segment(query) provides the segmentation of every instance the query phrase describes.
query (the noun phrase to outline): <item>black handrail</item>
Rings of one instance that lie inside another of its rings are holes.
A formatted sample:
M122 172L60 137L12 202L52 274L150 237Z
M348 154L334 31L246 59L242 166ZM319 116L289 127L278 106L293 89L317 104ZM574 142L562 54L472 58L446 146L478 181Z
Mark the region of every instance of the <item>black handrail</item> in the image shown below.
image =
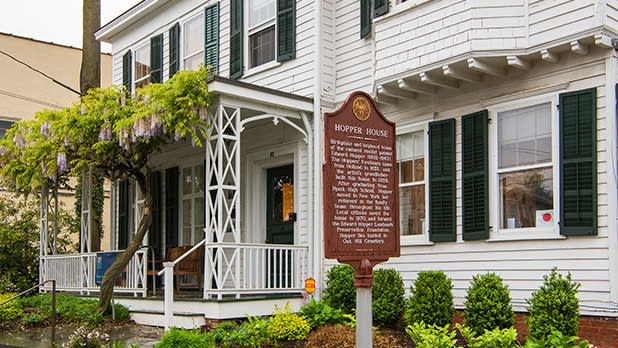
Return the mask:
M53 346L55 342L55 337L56 315L56 280L47 280L28 289L5 301L0 303L0 307L1 306L13 300L18 298L23 295L47 283L52 282L52 312L51 335L51 342Z

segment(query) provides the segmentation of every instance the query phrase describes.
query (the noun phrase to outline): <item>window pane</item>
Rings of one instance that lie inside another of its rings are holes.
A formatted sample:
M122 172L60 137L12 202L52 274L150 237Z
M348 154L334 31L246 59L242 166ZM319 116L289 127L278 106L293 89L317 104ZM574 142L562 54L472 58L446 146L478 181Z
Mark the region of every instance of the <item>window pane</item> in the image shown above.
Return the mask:
M190 195L192 192L192 177L191 168L183 168L183 194L186 195Z
M499 178L500 182L502 221L502 228L549 227L553 226L553 192L552 167L547 168L527 170L501 174Z
M551 160L551 103L546 103L537 105L499 113L498 118L499 164L499 168L505 168L550 162Z
M424 229L425 219L425 185L416 185L414 186L403 187L399 189L400 195L400 229L402 235L409 235L422 234Z
M414 181L413 165L413 161L405 161L399 163L400 184L401 183L410 183Z
M197 242L204 238L204 230L203 232L205 218L204 205L204 198L195 198L195 208L194 215L195 219L194 234L194 241Z
M250 36L250 47L251 57L250 67L255 67L274 60L275 58L275 27L274 25Z
M8 121L0 120L0 140L4 138L5 135L7 130L11 127L14 122L10 121Z
M204 192L204 167L203 165L199 165L195 167L194 168L194 188L195 192Z
M423 181L424 179L424 158L414 159L414 181Z
M399 135L397 135L397 159L399 164L400 178L400 183L408 183L422 181L424 180L424 142L423 131Z
M184 70L197 70L199 69L199 65L204 62L203 52L200 53L185 59L184 62Z
M184 57L191 56L198 52L203 51L204 47L204 17L201 15L187 22L184 27Z
M261 23L275 16L275 0L251 0L250 5L250 19L249 26L251 27Z
M183 235L182 243L185 245L190 245L191 241L192 224L191 219L191 214L192 204L191 199L183 200L183 228L182 237Z
M146 45L136 50L135 57L135 81L139 80L150 74L150 45Z
M273 203L272 212L273 210L272 222L277 223L289 221L289 213L293 211L294 207L293 196L293 180L291 176L284 175L273 178Z

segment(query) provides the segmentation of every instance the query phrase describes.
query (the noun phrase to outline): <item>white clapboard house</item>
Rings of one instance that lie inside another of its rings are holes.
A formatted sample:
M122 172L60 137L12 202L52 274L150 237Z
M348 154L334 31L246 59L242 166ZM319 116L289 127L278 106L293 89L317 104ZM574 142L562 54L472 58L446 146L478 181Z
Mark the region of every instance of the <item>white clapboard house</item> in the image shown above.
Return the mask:
M421 270L443 270L453 279L456 304L461 306L472 275L493 271L501 275L509 286L516 310L525 310L525 301L554 266L582 284L579 295L584 314L618 317L617 159L616 112L618 1L603 0L339 0L144 0L101 28L95 37L113 45L113 82L134 90L147 83L164 81L179 70L210 64L218 73L208 81L215 100L209 114L211 125L204 149L179 142L152 156L155 219L144 247L134 258L117 289L117 298L130 306L137 321L161 323L164 310L162 276L151 280L153 260L171 260L182 254L185 258L173 268L180 275L172 308L176 325L197 325L205 320L271 313L275 304L301 305L305 278L316 278L318 297L324 286L325 272L334 262L323 258L322 196L323 114L337 109L351 92L359 90L372 94L384 116L396 123L400 194L401 256L383 265L400 271L408 287ZM59 289L96 294L96 257L84 246L80 255L41 255L41 279L60 278ZM122 250L132 238L140 212L140 196L132 182L116 182L113 189L112 250Z

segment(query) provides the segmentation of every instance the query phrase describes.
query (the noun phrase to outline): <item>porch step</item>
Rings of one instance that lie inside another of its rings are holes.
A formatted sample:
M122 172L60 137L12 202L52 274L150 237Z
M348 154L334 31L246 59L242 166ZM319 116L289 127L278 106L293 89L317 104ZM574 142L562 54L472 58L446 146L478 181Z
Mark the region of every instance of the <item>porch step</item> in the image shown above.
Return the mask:
M135 321L137 324L163 327L165 324L164 313L157 311L147 311L143 310L133 311L130 310L130 314L131 320ZM174 313L173 320L175 327L187 329L192 329L204 326L206 322L204 314L196 313Z

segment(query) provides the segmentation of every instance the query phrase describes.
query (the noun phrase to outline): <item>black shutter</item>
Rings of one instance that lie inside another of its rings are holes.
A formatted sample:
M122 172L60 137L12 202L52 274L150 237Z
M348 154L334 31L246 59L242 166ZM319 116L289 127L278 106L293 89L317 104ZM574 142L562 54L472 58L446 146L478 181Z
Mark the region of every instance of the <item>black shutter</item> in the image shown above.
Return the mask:
M236 79L241 77L243 73L243 0L231 0L230 7L230 79Z
M149 231L149 244L154 250L155 252L154 259L163 259L165 256L162 247L162 230L161 207L162 203L161 198L161 171L156 171L151 173L150 185L150 189L152 197L152 222Z
M374 18L381 16L389 12L389 0L374 0Z
M468 240L489 239L488 171L488 112L485 110L473 114L467 115L462 117L462 205L463 239Z
M168 78L171 78L179 69L180 60L179 53L180 29L179 23L177 23L169 29L169 35L169 71Z
M277 61L280 62L286 61L295 58L296 42L296 0L277 0L277 49Z
M446 120L429 123L429 226L430 240L435 242L444 241L456 241L456 196L455 192L456 186L455 161L455 119L450 119Z
M150 47L150 66L151 64L150 81L152 83L161 83L162 81L163 52L163 36L164 35L160 34L151 38Z
M123 67L122 73L123 79L123 85L126 89L127 94L130 95L131 93L132 87L131 89L132 81L132 54L130 50L123 55L122 61Z
M371 30L371 0L360 0L360 35L361 39L366 37L370 34Z
M212 69L208 72L211 74L217 73L219 69L219 1L213 5L205 8L205 38L204 47L205 67L212 66Z
M569 93L561 94L559 103L560 115L560 220L561 235L597 235L597 160L596 137L597 128L596 109L596 88Z
M178 198L179 190L178 185L179 171L178 167L167 168L165 173L166 193L165 205L166 223L166 248L177 247L178 245L178 234L179 196Z
M129 239L129 217L130 213L129 190L129 180L126 179L119 182L118 195L118 250L123 250L127 248Z

